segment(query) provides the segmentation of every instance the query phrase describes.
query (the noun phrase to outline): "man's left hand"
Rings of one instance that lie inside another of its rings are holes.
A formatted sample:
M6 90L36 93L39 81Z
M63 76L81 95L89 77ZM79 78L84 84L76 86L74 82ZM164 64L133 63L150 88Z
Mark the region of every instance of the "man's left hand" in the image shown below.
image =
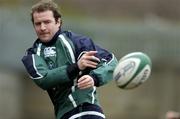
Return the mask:
M83 89L89 88L94 86L94 81L92 77L88 75L83 75L82 77L78 79L78 84L77 82L78 88Z

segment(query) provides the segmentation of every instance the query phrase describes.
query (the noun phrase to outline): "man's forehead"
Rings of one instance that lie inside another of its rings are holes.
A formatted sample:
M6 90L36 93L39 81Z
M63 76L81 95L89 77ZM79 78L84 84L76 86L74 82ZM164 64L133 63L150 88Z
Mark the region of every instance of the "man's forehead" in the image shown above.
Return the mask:
M48 10L49 11L38 12L34 12L33 15L34 20L46 19L50 19L54 18L53 13L52 11Z
M53 16L53 12L51 10L47 10L45 11L35 11L33 14L33 16Z

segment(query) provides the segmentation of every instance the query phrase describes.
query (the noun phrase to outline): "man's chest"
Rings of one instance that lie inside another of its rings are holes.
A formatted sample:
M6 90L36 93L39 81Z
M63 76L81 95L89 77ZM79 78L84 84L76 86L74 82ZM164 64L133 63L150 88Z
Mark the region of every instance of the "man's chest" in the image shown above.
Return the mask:
M53 46L43 47L42 51L42 55L45 61L49 68L50 69L56 68L67 64L68 60L67 52L63 47L58 45L59 46Z

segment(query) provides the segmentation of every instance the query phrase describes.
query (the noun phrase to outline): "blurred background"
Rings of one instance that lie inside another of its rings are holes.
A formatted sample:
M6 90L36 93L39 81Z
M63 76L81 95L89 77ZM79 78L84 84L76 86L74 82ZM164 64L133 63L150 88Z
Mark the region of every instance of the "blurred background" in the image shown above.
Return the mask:
M108 119L163 119L166 112L170 110L180 111L180 85L180 18L180 0L97 0L57 0L56 2L60 5L60 9L63 17L63 28L66 30L70 30L90 37L99 45L113 52L118 59L130 52L139 51L146 53L151 58L153 66L152 69L152 74L147 82L135 89L131 90L124 90L117 88L113 81L107 85L98 89L100 100ZM26 49L32 45L36 37L30 18L30 14L31 6L39 0L0 0L0 84L0 119L53 119L54 117L53 107L47 93L36 86L29 78L21 61Z

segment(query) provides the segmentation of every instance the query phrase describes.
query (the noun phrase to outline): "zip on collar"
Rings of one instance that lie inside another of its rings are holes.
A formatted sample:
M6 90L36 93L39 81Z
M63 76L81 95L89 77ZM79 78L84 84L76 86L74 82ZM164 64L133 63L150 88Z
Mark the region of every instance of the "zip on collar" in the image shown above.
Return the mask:
M42 42L42 44L46 46L50 46L54 44L57 40L57 37L60 36L58 35L62 33L61 29L59 29L55 34L52 39L48 42ZM39 38L38 37L37 42L41 42Z

